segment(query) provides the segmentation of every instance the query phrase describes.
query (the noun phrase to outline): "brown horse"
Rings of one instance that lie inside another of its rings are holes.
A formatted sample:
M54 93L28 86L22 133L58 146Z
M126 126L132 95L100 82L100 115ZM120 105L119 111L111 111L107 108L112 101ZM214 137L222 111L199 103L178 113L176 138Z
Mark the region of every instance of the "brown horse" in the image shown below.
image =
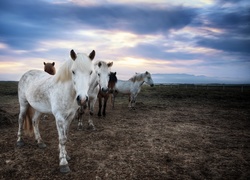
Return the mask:
M44 71L52 75L55 75L56 71L55 67L53 66L55 66L55 62L49 63L45 63L44 61Z
M48 63L50 62L46 63L44 61L44 71L51 75L55 75L56 74L55 63L56 62ZM45 114L44 117L43 115L41 119L44 120L48 118L47 114L46 116Z
M100 117L102 114L105 118L106 114L106 105L109 98L109 95L113 93L114 88L117 81L116 72L110 72L110 75L108 85L109 91L108 93L104 92L103 93L100 89L98 95L99 104L99 108L98 115ZM103 111L102 109L102 98L104 98L104 100Z

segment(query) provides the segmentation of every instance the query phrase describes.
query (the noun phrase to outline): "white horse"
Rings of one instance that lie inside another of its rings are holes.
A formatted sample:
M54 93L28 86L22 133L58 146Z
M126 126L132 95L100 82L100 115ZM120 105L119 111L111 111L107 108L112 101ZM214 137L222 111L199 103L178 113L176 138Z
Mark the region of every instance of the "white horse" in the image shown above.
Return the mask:
M89 128L91 128L95 130L95 127L91 118L93 116L94 106L96 102L98 93L99 93L100 90L103 93L108 93L109 90L108 85L111 68L113 64L113 62L111 62L107 63L103 61L98 61L100 62L96 62L94 66L94 70L91 76L90 82L90 86L88 92L89 99L88 103L89 113L89 121L88 119ZM80 131L83 127L83 115L86 108L87 107L82 106L78 109L78 113L76 118L78 119L78 128Z
M52 113L55 117L59 140L59 164L61 172L69 172L70 170L68 163L69 157L67 154L65 145L67 140L68 130L72 120L79 106L86 104L89 98L88 97L89 82L91 74L94 70L92 61L95 55L95 51L92 51L89 56L80 53L76 54L72 49L70 53L71 58L62 65L54 76L52 76L45 72L37 70L31 70L25 73L21 78L18 85L18 97L20 106L19 123L17 145L19 147L25 145L22 138L23 134L23 127L26 132L32 133L34 130L35 138L40 148L45 148L46 146L43 142L39 132L39 118L42 113Z
M115 98L118 93L127 94L129 95L129 102L128 107L131 108L131 107L134 108L136 100L136 98L141 89L141 87L144 82L151 86L151 87L155 85L154 84L150 73L146 71L145 73L137 73L127 81L119 80L117 82L114 89L115 89L112 100L112 105L113 109L114 107Z

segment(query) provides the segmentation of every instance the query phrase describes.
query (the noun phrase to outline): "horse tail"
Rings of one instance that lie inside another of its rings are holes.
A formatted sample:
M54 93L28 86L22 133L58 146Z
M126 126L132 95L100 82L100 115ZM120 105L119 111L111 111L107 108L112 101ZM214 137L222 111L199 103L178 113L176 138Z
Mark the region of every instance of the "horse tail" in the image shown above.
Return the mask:
M25 134L30 136L31 137L34 133L33 125L32 122L32 118L34 114L34 110L29 104L24 121L23 128L24 128L24 132Z

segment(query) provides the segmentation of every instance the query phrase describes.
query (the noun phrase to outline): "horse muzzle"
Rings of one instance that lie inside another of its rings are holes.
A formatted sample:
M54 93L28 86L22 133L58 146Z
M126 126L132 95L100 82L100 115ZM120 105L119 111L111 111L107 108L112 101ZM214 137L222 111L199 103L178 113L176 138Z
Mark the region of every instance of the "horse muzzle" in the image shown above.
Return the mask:
M107 88L101 88L101 91L104 93L108 93L109 89Z
M77 100L77 104L80 106L86 105L86 104L88 100L88 96L85 96L85 98L81 98L81 97L79 94L76 99Z

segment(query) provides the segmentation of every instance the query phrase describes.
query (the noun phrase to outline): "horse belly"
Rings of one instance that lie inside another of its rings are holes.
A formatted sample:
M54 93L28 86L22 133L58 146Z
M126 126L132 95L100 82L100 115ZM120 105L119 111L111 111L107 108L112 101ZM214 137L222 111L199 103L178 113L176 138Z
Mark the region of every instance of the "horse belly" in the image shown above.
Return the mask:
M40 112L45 113L51 113L51 105L49 99L49 97L44 93L39 93L40 90L36 89L33 94L33 96L27 95L26 96L29 103L33 108Z
M130 84L128 82L124 81L118 81L115 86L115 91L116 89L119 93L126 94L130 94Z
M46 113L51 114L52 113L51 108L51 106L47 104L41 103L35 103L33 102L29 104L36 110L42 113Z

